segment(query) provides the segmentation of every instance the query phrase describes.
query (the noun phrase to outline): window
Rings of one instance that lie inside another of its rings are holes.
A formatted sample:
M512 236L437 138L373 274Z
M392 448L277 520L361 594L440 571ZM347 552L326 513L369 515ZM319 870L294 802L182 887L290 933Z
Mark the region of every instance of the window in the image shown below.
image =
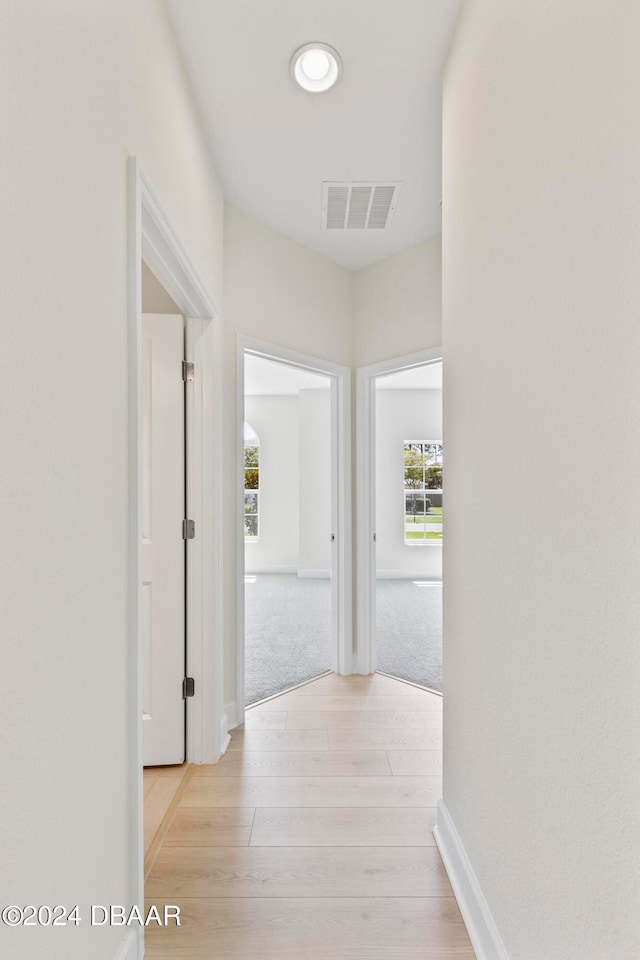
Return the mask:
M443 507L442 477L443 451L441 443L421 443L405 442L404 448L404 543L419 544L442 541Z
M249 424L245 423L244 428L244 522L246 539L257 539L259 534L259 515L260 461L259 438Z

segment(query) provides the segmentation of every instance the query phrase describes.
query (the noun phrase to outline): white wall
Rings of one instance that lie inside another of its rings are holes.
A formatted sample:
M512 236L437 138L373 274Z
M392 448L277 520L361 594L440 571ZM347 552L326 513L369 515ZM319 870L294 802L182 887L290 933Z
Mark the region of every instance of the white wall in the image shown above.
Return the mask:
M142 312L152 314L180 314L181 311L169 294L145 262L143 261L141 275L141 288Z
M404 442L442 442L442 391L433 389L406 390L376 389L376 564L378 577L396 576L419 577L438 579L442 578L442 544L432 542L406 544L404 537L405 522L404 511Z
M329 389L319 390L306 389L299 392L300 464L300 479L299 576L330 575L332 518L331 485L332 458L331 451L331 393Z
M299 524L298 515L300 458L299 437L299 405L297 396L245 397L245 418L259 436L260 445L259 540L245 542L245 569L249 572L297 572Z
M260 438L260 517L259 540L245 542L245 568L247 572L280 573L296 573L302 577L321 572L328 576L331 563L330 533L331 529L331 407L329 390L302 389L294 396L250 396L245 398L245 416Z
M354 274L354 349L356 366L366 365L441 345L441 240L439 236L376 263Z
M228 203L225 207L225 385L225 451L235 449L235 334L246 335L350 366L367 364L441 345L441 242L439 236L353 274L258 222ZM231 602L225 605L225 635L227 639L225 662L225 702L236 700L235 610ZM228 511L225 528L225 596L235 597L236 518ZM229 456L225 462L226 501L234 502L236 487L235 465Z
M235 382L236 334L243 334L350 366L353 358L352 297L352 273L263 225L227 203L225 210L224 249L225 273L225 378L224 389L225 421L224 444L227 451L235 450L236 386ZM235 609L231 601L225 608L225 635L227 639L225 663L225 702L236 700L236 626ZM224 533L225 543L225 596L235 597L236 542L236 520L232 511L228 511ZM235 462L229 456L225 462L225 499L231 503L235 501L236 489Z
M0 476L2 632L2 793L0 902L81 904L86 917L89 902L130 904L133 897L129 809L133 787L128 777L132 722L127 699L129 654L127 628L128 435L127 420L128 380L126 277L126 157L137 154L160 200L192 256L212 297L220 303L222 263L222 198L161 2L154 0L118 0L89 4L71 0L4 0L0 36L0 126L5 134L0 157L0 181L4 184L0 224L1 302L6 331L0 356L3 467ZM120 927L93 928L86 922L77 928L13 930L0 925L0 952L5 960L34 960L55 955L70 960L113 960L124 934Z
M319 357L348 365L352 363L352 274L340 266L253 219L230 204L225 204L225 316L229 329Z
M445 708L444 797L512 960L636 960L640 953L640 776L638 759L640 650L640 418L640 268L640 111L640 5L634 2L469 0L464 8L446 71L444 103L444 314L447 535L445 546ZM551 483L552 497L541 498L541 474Z

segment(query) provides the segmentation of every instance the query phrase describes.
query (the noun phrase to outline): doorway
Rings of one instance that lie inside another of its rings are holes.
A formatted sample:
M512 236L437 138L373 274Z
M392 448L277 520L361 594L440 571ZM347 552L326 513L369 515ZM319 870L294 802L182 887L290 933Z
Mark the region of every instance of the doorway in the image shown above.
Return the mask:
M167 313L180 315L185 326L176 339L185 347L179 354L194 365L195 374L183 388L180 370L177 389L184 389L183 428L188 441L186 477L184 465L184 447L178 458L178 470L182 467L186 504L178 520L193 519L196 537L187 541L188 565L182 581L186 596L181 633L186 640L186 666L182 655L182 679L191 678L194 695L183 701L179 690L179 709L187 714L186 739L182 730L182 755L188 763L217 762L228 741L222 698L222 467L222 414L219 400L222 388L222 334L214 306L188 254L159 203L135 156L127 160L128 208L128 301L130 369L129 392L129 530L127 583L129 594L129 686L127 702L130 739L130 781L131 885L134 903L144 902L144 858L143 801L150 784L143 781L145 692L144 595L143 543L144 519L143 420L143 280L147 266L173 303ZM163 312L146 300L145 308L157 313Z
M442 556L443 532L442 362L436 362L375 377L376 507L376 618L377 664L380 671L442 693Z
M262 357L245 354L244 492L245 618L245 704L251 704L331 670L333 642L331 456L331 378Z
M443 521L442 352L438 348L358 370L358 433L360 470L358 480L358 552L359 560L358 647L362 673L377 670L442 693L442 573Z
M162 824L177 795L186 771L186 705L184 683L186 672L186 597L187 543L183 521L187 514L187 459L186 400L188 368L184 367L186 326L181 311L146 263L142 263L141 389L141 433L142 519L141 528L142 592L141 619L144 794L144 850L146 867Z
M184 319L171 300L168 312L142 312L142 391L141 414L142 450L142 528L141 533L142 585L141 623L142 661L143 761L145 767L183 763L185 756L186 720L185 702L186 652L186 518L186 452L185 407L183 369L185 338ZM143 269L143 311L153 280L159 285L151 271Z
M254 341L240 340L238 347L238 542L238 707L243 708L328 671L351 672L352 646L350 599L350 514L349 369Z

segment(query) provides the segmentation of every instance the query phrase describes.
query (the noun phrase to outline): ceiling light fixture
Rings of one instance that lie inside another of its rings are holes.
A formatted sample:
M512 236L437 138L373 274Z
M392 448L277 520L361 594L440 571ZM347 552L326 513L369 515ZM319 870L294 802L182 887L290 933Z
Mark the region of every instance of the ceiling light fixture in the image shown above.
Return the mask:
M299 48L293 55L290 65L291 74L294 79L304 90L314 93L319 93L327 91L336 83L342 72L342 61L337 51L327 44L315 42L307 44Z

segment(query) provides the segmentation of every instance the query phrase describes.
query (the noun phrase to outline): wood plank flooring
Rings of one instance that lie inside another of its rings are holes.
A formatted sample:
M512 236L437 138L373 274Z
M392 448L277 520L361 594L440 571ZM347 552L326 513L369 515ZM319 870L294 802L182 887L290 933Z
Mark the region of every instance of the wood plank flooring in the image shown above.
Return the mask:
M186 765L176 765L165 767L148 767L144 769L143 777L144 789L144 850L146 855L181 783L185 773Z
M472 960L475 956L431 833L441 789L441 697L381 675L345 678L329 675L249 710L245 726L233 732L229 749L218 765L194 768L146 881L148 903L180 905L182 926L146 929L146 960L384 960Z

